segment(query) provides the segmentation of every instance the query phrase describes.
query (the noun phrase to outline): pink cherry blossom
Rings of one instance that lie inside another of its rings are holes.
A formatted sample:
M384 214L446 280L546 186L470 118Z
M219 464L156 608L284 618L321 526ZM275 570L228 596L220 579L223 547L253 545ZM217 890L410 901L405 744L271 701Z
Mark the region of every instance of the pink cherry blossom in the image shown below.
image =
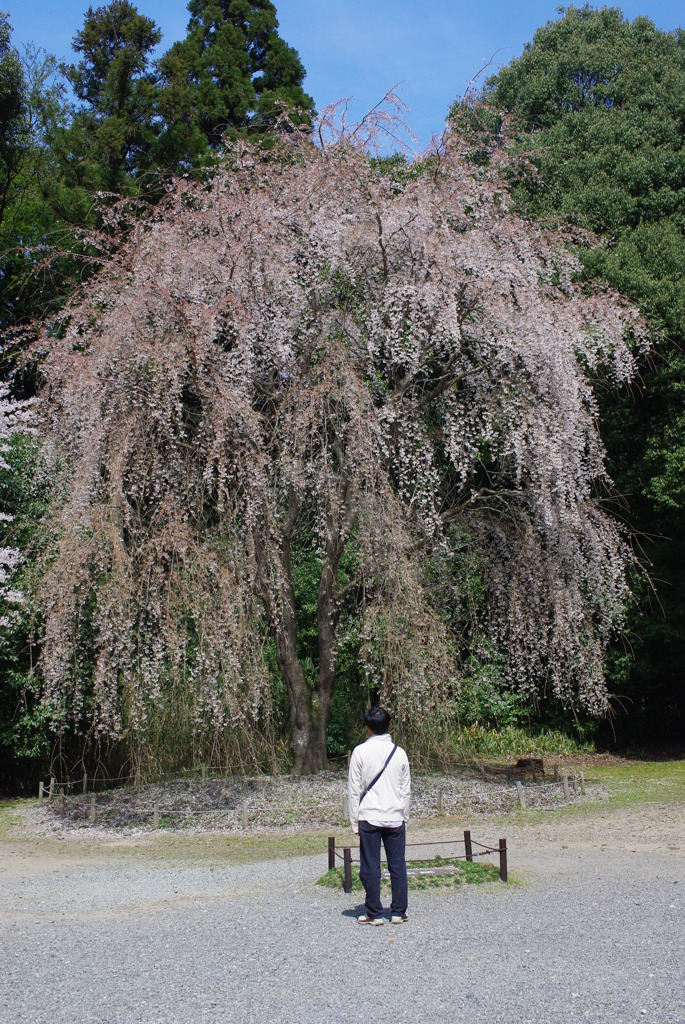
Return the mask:
M631 552L621 529L602 503L610 491L590 374L601 369L610 383L629 380L643 331L635 309L615 294L574 284L577 263L562 237L512 213L499 174L500 150L485 169L469 163L456 136L446 136L438 153L390 172L366 154L370 136L338 129L326 110L318 147L294 134L267 150L241 139L226 150L225 165L205 184L181 178L65 311L59 333L51 326L35 345L46 379L43 428L70 466L69 495L59 513L61 540L45 575L46 630L41 660L45 700L56 715L80 716L90 686L94 730L135 743L165 696L181 692L200 736L266 729L271 711L263 642L270 635L290 699L294 770L307 773L325 765L325 731L334 691L339 616L351 602L363 618L363 670L402 721L453 701L464 672L464 650L478 638L503 656L505 679L535 701L551 695L600 715L607 709L603 652L622 622ZM322 560L317 602L319 666L313 692L298 659L292 550L305 525ZM437 606L424 570L425 556L447 559L457 530L483 577L486 611L455 602L465 633ZM340 583L340 557L349 544L358 552L356 577Z

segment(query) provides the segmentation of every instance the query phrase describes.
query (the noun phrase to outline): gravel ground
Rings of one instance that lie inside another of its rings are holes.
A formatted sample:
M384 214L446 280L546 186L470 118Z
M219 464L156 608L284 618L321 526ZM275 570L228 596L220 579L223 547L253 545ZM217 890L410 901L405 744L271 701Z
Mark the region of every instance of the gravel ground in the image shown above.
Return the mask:
M317 887L316 879L325 869L325 855L243 866L175 864L134 853L128 861L100 849L97 858L82 856L83 833L59 843L43 838L33 851L10 841L0 853L2 900L0 908L0 1021L4 1024L233 1024L303 1024L402 1021L491 1024L685 1024L683 993L685 878L682 802L627 807L587 806L581 814L519 816L503 826L518 884L466 887L454 894L413 893L407 925L364 929L355 922L359 898ZM59 845L59 857L40 851ZM412 837L429 838L415 825Z

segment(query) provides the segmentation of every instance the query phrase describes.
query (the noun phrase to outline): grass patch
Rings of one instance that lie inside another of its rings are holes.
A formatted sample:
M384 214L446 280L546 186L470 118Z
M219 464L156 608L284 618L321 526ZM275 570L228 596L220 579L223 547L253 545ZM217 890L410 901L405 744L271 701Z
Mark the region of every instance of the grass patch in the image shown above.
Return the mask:
M673 802L685 799L685 760L658 762L638 762L619 765L594 766L586 772L586 781L599 783L611 790L610 805L615 806L625 806L637 803L650 802Z
M136 854L154 860L176 860L185 862L230 865L244 864L318 854L324 857L326 849L326 836L319 833L301 833L294 835L279 835L275 834L255 835L186 834L170 831L165 834L149 834L135 845Z
M453 890L467 884L480 884L499 880L499 869L494 865L482 862L470 862L437 856L431 860L407 862L408 871L415 869L437 872L433 874L408 875L408 887L410 891L441 890ZM344 867L337 867L330 870L318 880L317 884L338 890L343 889L344 877ZM352 865L352 891L364 891L359 876L359 867ZM383 878L381 882L381 892L390 892L390 879ZM445 869L449 869L449 873L438 873Z
M517 825L535 826L571 818L591 818L599 814L609 814L614 810L652 804L667 806L685 802L685 761L642 762L638 761L611 765L591 764L584 771L588 792L592 796L592 786L602 786L608 793L607 798L601 802L587 801L582 797L569 804L546 810L531 808L524 810L517 807L514 812ZM492 821L504 829L511 818L505 815L493 816Z
M0 801L0 834L6 833L11 827L16 825L20 820L17 812L18 802L11 800L9 801Z

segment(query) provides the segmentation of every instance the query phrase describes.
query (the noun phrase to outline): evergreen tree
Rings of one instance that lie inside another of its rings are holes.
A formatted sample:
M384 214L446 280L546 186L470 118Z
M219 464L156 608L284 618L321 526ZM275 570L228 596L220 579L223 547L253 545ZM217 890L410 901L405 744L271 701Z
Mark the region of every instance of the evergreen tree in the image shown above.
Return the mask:
M302 89L305 71L296 51L279 37L275 6L268 0L192 0L187 7L191 15L186 39L176 43L159 63L163 87L160 103L166 126L160 147L161 158L171 164L194 164L210 157L210 151L219 147L224 134L229 128L263 131L270 127L282 106L299 109L301 119L313 110L313 100Z
M152 20L138 13L137 8L126 0L114 0L109 5L86 11L84 27L74 37L74 50L82 55L81 62L68 68L68 76L77 97L85 106L75 115L70 138L79 157L85 156L92 185L117 191L126 186L126 181L150 166L157 134L156 88L150 67L152 51L161 39L161 33Z
M10 27L4 15L1 22L0 67L0 325L4 326L44 312L63 292L62 285L31 274L48 244L58 236L66 245L65 226L82 221L84 209L92 203L66 184L58 155L67 120L64 85L60 78L55 58L32 46L26 46L23 55L9 45Z
M681 667L685 660L685 552L681 539L685 533L685 301L685 31L661 32L644 16L629 22L618 8L593 8L567 8L562 17L538 30L521 55L489 82L489 101L497 108L514 114L522 130L521 146L531 157L540 174L522 173L513 192L527 211L544 220L565 218L600 234L604 244L583 249L581 255L588 277L603 279L641 304L656 326L657 346L643 365L641 392L617 394L599 387L603 435L616 485L628 501L630 523L642 534L659 600L645 603L633 616L636 657L631 669L617 650L614 663L620 668L613 685L632 713L620 726L624 738L677 735L685 710Z
M75 48L84 58L77 66L60 67L54 57L29 45L22 56L11 50L11 57L20 74L20 110L3 137L11 139L3 151L11 154L3 164L4 176L0 241L2 288L0 299L0 324L21 322L59 308L74 286L96 267L101 245L92 246L89 232L101 226L94 194L102 189L120 193L140 193L144 170L151 166L159 119L156 112L154 81L149 71L151 49L161 37L153 22L141 16L124 0L117 0L108 7L87 10L83 29L75 36ZM68 104L65 74L82 104ZM3 103L3 114L11 108Z
M4 216L12 183L20 167L25 141L25 84L22 66L17 54L10 44L11 29L7 14L0 12L0 226Z

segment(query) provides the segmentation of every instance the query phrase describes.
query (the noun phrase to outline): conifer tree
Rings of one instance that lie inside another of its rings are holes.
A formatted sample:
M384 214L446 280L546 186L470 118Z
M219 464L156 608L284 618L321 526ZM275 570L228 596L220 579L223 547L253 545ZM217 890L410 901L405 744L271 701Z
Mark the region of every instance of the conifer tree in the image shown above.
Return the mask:
M296 51L279 37L276 10L271 0L191 0L188 6L191 16L186 39L176 43L159 63L163 88L160 100L166 128L161 144L163 160L183 164L199 162L209 149L218 147L226 130L250 128L254 131L268 130L282 106L306 112L312 112L313 100L302 89L305 70Z
M16 175L20 160L24 132L24 95L25 85L23 72L20 61L10 42L11 29L7 15L0 11L0 226L3 218L12 181Z
M93 204L88 196L87 207L80 195L66 184L58 155L68 113L56 58L29 44L21 52L11 45L11 27L7 16L0 14L0 324L3 328L43 313L64 295L63 281L48 282L44 269L34 274L51 238L59 237L63 246L68 247L66 224L79 223L84 209Z
M82 55L81 62L68 68L68 75L77 97L86 105L75 117L71 132L75 152L83 151L94 178L92 185L119 190L127 177L149 166L157 133L156 92L150 66L152 50L161 41L161 33L152 20L138 13L137 8L126 0L114 0L109 5L87 10L83 28L74 37L74 50Z

